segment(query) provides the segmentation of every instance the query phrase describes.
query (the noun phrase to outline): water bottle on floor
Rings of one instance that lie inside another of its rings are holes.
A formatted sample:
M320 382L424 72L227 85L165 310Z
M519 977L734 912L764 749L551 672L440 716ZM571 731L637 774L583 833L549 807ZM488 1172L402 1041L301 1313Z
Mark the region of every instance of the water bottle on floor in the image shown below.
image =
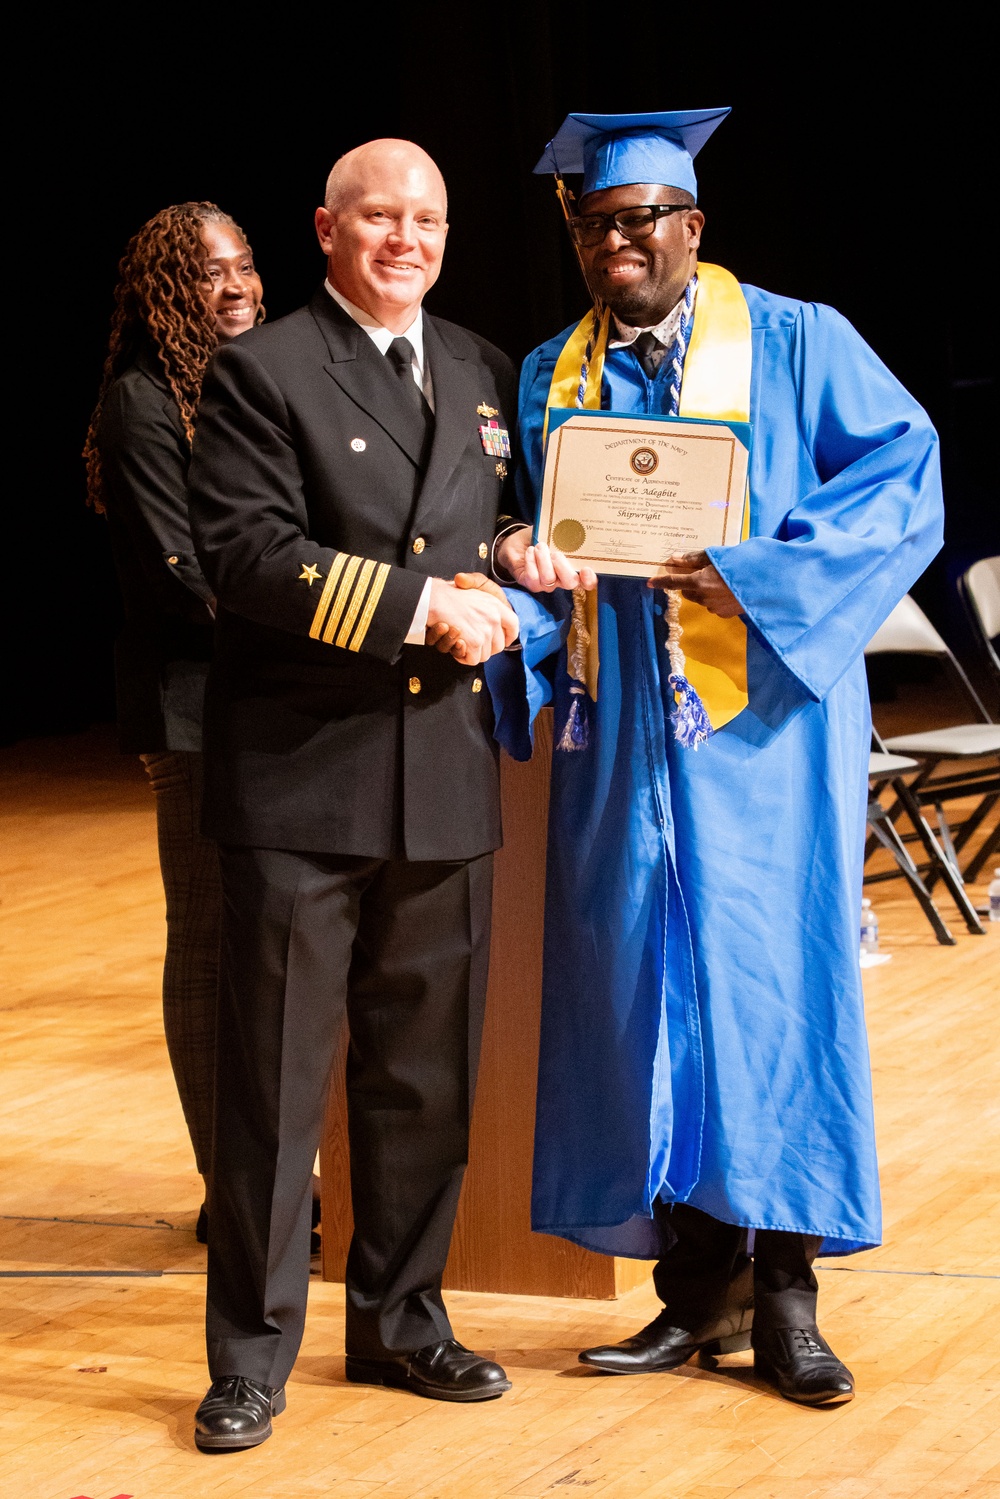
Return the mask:
M876 954L879 948L878 927L878 920L876 914L872 908L870 899L862 898L862 905L860 935L860 943L861 953Z
M1000 867L994 870L994 878L988 889L989 905L989 921L994 922L1000 922Z

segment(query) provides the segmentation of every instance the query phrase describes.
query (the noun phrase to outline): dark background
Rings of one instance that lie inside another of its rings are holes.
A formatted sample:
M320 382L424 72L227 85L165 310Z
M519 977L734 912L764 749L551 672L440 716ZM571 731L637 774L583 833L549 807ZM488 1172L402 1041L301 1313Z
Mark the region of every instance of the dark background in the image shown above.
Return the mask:
M26 177L11 193L21 268L7 288L8 375L17 376L6 406L11 554L7 566L7 738L69 731L114 715L110 652L120 608L102 520L85 509L80 450L99 380L118 259L130 234L161 206L188 198L217 200L247 231L262 275L269 318L283 315L307 299L323 274L311 222L330 165L343 151L378 134L416 139L439 161L449 187L451 230L443 275L427 302L431 310L480 331L516 358L583 313L587 300L566 243L550 179L530 170L565 112L734 106L697 161L706 258L771 291L836 305L931 413L942 435L948 513L946 550L914 591L959 650L967 646L951 583L974 559L999 549L995 487L987 481L986 432L994 417L992 308L996 245L986 229L993 155L985 40L973 33L915 32L915 11L821 9L784 26L724 8L602 4L380 6L368 25L342 20L338 11L272 11L265 30L248 15L114 9L26 38L11 67L23 92L23 129L12 150Z

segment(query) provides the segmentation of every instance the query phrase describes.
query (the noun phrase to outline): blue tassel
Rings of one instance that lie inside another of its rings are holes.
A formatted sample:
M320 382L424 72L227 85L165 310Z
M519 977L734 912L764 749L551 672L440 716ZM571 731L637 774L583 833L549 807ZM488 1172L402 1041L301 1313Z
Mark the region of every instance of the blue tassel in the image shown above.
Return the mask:
M696 749L713 735L714 731L705 709L696 691L685 676L671 673L668 680L679 699L671 715L676 740L683 748Z
M573 697L569 713L557 746L560 751L578 751L587 749L589 745L589 728L588 717L583 689L579 688L572 688Z

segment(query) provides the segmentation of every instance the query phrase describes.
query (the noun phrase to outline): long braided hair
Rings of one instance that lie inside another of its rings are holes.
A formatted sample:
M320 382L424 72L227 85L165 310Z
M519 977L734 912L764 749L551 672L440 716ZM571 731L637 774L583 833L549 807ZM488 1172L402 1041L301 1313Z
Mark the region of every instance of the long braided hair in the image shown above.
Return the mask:
M133 363L143 343L152 342L177 405L188 442L192 441L202 382L207 365L219 342L214 315L202 289L206 254L200 231L207 222L229 225L246 245L246 236L233 219L212 202L189 202L169 206L152 217L129 242L120 263L108 349L99 396L90 421L83 453L87 477L87 503L100 513L104 511L102 473L97 437L104 399L113 380ZM257 321L263 321L263 308L259 309Z

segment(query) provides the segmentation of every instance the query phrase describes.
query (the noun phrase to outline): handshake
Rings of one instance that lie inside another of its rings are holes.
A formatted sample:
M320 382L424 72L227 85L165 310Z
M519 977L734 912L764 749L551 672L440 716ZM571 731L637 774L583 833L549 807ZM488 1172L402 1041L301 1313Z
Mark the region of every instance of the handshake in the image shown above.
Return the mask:
M462 665L477 666L516 642L519 632L519 622L500 586L480 572L459 572L451 583L442 579L433 579L424 644L452 656Z
M480 572L458 573L453 581L433 580L424 644L451 655L463 665L477 666L516 642L520 624L500 587ZM531 592L550 592L558 588L595 587L597 577L589 567L578 570L557 549L531 543L531 527L525 526L507 535L498 547L497 561L515 583Z

